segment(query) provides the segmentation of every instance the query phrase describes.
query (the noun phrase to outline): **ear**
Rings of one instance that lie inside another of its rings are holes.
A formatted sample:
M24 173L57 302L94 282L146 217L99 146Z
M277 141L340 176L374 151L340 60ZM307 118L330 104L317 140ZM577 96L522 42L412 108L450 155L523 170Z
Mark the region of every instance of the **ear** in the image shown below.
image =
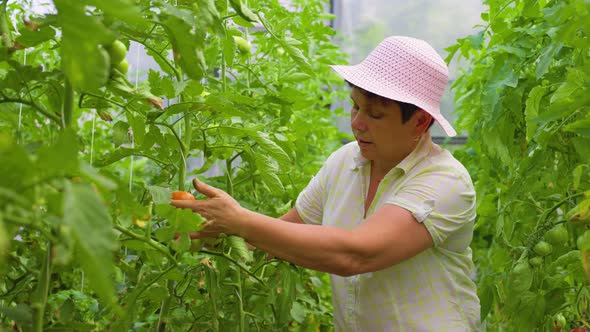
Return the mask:
M434 121L433 117L427 112L422 109L418 109L414 116L415 120L415 125L416 135L422 135L428 128L431 122Z

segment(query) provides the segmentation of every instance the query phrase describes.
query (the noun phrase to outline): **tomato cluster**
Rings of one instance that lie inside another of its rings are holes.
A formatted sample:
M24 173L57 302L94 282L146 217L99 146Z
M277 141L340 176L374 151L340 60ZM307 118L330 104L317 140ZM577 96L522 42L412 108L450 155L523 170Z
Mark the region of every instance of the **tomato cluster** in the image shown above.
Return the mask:
M123 74L127 73L129 69L129 63L126 58L127 52L127 48L124 43L119 40L115 40L114 42L106 47L106 49L110 57L111 70L116 70Z

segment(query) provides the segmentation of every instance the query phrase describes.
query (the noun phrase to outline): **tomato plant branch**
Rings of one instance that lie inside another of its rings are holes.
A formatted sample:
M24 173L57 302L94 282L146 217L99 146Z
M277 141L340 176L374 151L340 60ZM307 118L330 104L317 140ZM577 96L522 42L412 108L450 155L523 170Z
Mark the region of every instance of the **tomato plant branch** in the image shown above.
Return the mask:
M130 39L140 44L141 44L147 49L151 51L163 61L167 66L171 68L174 73L175 77L180 81L181 77L180 73L174 65L160 52L155 49L147 44L145 41L139 41L141 40L135 38L131 35L127 33L124 34Z
M8 23L8 14L6 9L8 0L3 0L0 4L0 39L4 44L5 47L8 48L12 47L12 32Z
M68 78L66 78L64 88L64 97L62 107L62 128L71 127L72 121L72 117L74 101L74 91Z
M158 321L156 330L159 332L165 332L169 315L170 308L171 304L172 296L167 296L162 302L160 308L160 313ZM173 294L174 282L173 280L167 280L167 287L170 294Z
M172 125L162 122L154 122L155 125L163 126L169 129L172 134L174 135L180 146L183 157L184 159L184 150L186 150L186 146Z
M167 257L176 265L179 263L176 260L164 246L150 238L138 234L123 227L119 225L114 225L114 228L126 235L132 238L146 243L153 248L163 254Z
M31 304L33 319L33 331L38 332L42 332L44 319L45 307L46 306L51 276L51 242L48 242L46 255L41 269L37 286L31 296Z
M202 249L198 252L210 255L217 256L224 258L232 263L238 267L250 276L257 280L260 283L265 286L267 285L263 281L244 266L235 260L231 257L224 253L206 250L207 249Z
M125 109L126 107L126 105L121 104L105 97L88 92L85 92L80 95L78 105L79 108L83 108L82 104L83 98L86 95L94 97L102 100L107 101L107 102L122 108Z
M28 220L24 218L11 215L3 214L4 221L13 224L20 226L24 226L29 227L37 231L50 241L54 242L59 240L49 232L42 226Z
M557 203L552 207L544 213L540 220L542 220L540 224L545 224L545 223L549 216L550 215L555 211L562 205L575 198L582 196L586 194L583 192L575 194L574 194L567 197Z
M0 104L5 103L16 103L26 105L31 107L41 114L59 124L61 123L60 118L55 115L50 113L46 110L43 109L33 102L15 98L9 98L5 97L5 98L0 99Z

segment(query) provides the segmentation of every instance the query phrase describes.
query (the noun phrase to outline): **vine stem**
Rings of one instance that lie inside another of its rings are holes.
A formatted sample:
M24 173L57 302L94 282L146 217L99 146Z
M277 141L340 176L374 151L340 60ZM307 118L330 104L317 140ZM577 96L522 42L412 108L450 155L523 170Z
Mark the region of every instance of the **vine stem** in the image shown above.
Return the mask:
M226 259L231 262L247 274L252 277L264 286L266 286L266 284L257 276L244 266L235 260L231 257L223 253L202 249L198 252L210 255L222 257Z
M29 106L31 107L39 113L50 119L58 124L61 124L61 119L55 115L40 107L36 104L33 102L25 100L14 98L4 98L0 99L0 104L5 103L15 103Z
M151 239L144 236L138 234L123 227L119 225L114 225L114 228L126 235L136 240L139 240L146 243L153 248L158 251L164 254L168 258L176 265L178 265L176 260L164 246L157 242Z
M48 242L47 249L47 253L41 269L37 287L32 295L33 299L31 305L33 313L33 331L38 332L43 332L43 323L46 303L48 295L51 272L51 242Z
M72 117L74 101L74 92L69 79L66 78L64 88L64 98L62 108L62 127L65 128L70 127L72 123Z

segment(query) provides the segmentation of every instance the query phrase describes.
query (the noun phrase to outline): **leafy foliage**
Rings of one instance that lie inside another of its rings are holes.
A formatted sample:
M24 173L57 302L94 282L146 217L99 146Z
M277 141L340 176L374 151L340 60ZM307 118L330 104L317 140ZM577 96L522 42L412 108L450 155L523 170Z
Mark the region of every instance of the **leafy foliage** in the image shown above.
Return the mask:
M489 8L481 17L488 23L480 32L462 39L449 48L450 58L456 55L467 58L472 64L454 83L457 99L460 129L467 131L471 139L464 150L456 152L475 178L478 201L478 219L475 230L474 253L478 269L479 294L482 305L482 316L489 331L561 331L583 326L589 328L590 306L590 274L584 273L586 250L576 250L576 239L588 230L588 193L590 189L588 141L590 71L588 65L590 6L587 1L575 0L560 1L490 0L485 2ZM556 318L568 321L566 326L558 326ZM553 234L558 227L560 235Z
M325 24L324 3L305 0L297 1L291 12L274 1L258 1L251 8L245 1L85 0L54 0L55 11L41 16L26 12L26 2L0 1L0 160L0 277L0 323L13 323L17 330L49 331L68 330L85 331L290 330L313 331L331 329L331 311L325 275L307 271L275 259L267 261L265 253L249 251L243 239L230 237L210 242L196 252L186 233L200 229L203 218L187 210L176 210L167 204L172 190L184 190L192 176L207 177L206 181L229 192L245 206L275 217L288 211L327 153L339 144L340 135L332 123L331 101L342 97L343 92L333 88L339 81L326 64L344 62L344 56L329 39L335 32ZM119 64L124 61L110 49L116 40L118 46L140 45L160 68L148 70L143 81L128 79L137 73L133 63L129 78ZM250 53L237 50L235 35L253 44Z

